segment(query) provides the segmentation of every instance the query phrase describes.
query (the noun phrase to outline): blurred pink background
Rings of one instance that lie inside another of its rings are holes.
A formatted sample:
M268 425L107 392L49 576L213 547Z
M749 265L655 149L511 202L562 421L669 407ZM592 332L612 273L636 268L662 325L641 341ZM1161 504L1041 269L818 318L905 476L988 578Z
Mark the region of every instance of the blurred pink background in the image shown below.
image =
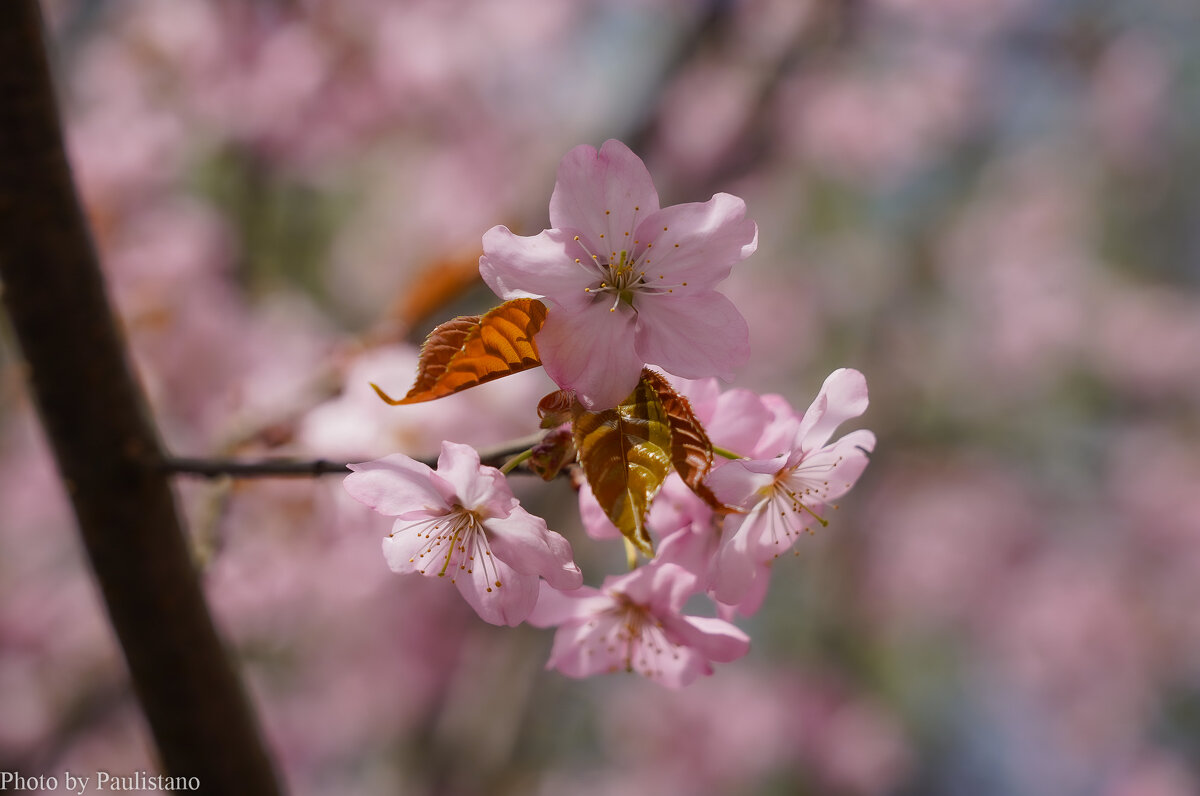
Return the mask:
M763 611L741 625L754 639L750 656L677 693L622 675L575 682L543 669L551 632L485 626L446 584L392 575L378 550L388 522L345 497L339 480L177 482L211 603L239 658L289 790L297 794L793 794L953 796L1184 796L1200 792L1200 66L1200 7L1179 0L695 1L277 0L55 0L47 3L73 162L124 327L167 446L178 455L275 455L359 461L397 451L427 456L446 438L483 446L534 432L536 400L552 386L539 369L420 407L385 407L367 383L401 394L412 380L417 345L435 322L498 303L472 276L483 231L500 222L528 235L543 229L557 161L571 146L619 137L645 158L665 203L705 200L718 189L742 196L760 229L759 251L726 284L751 325L753 357L736 384L806 405L835 366L865 372L873 400L861 423L880 437L871 467L825 528L778 563ZM11 339L0 344L0 770L40 773L154 770L153 752L27 396ZM584 537L568 484L516 481L523 502L571 540L590 584L623 566L620 551Z

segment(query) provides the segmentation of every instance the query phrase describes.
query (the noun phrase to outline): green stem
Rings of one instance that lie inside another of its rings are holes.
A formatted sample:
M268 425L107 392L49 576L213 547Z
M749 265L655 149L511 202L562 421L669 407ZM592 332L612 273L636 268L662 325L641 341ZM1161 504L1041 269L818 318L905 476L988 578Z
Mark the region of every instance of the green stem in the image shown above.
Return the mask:
M512 458L508 461L499 469L502 474L507 475L518 466L532 456L533 452L532 447L523 451Z
M743 456L723 448L714 445L711 450L716 454L725 458L733 460L744 458Z

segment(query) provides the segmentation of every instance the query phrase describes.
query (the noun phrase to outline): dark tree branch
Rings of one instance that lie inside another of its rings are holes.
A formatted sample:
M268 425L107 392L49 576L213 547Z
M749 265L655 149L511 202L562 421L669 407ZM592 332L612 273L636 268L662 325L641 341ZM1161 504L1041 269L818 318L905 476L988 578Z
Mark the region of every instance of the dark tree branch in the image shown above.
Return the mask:
M304 461L287 459L242 460L181 457L168 457L161 462L161 468L164 472L177 475L189 475L212 479L224 477L241 478L314 477L326 475L347 475L350 471L346 463L329 461L321 459Z
M81 536L167 775L199 777L204 792L274 794L280 789L240 681L214 627L188 551L168 479L157 464L162 456L107 299L105 286L65 156L53 85L43 44L43 27L36 0L5 0L0 3L0 269L4 303L29 370L31 390L76 515Z
M227 476L237 478L302 477L315 477L325 475L346 475L349 471L348 464L320 459L315 460L267 459L256 461L183 457L167 457L160 460L159 467L162 471L173 474L215 478ZM498 468L511 458L539 442L542 435L538 434L501 445L480 450L481 464ZM429 467L436 467L437 456L416 458ZM513 472L530 472L519 468Z

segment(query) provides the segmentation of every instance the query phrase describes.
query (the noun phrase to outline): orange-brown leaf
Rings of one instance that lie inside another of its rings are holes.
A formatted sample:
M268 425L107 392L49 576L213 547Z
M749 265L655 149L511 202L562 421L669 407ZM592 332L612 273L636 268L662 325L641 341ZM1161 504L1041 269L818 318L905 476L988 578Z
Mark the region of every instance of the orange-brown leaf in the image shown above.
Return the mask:
M435 260L422 267L404 287L403 291L397 298L391 312L407 329L416 325L440 312L443 308L463 295L480 281L478 262L480 252L476 249L469 249L450 256Z
M671 433L671 458L673 467L692 491L715 509L721 509L725 506L712 492L704 482L713 465L713 447L702 425L696 417L687 399L675 391L661 374L645 369L642 378L655 392L664 410Z
M588 412L577 401L573 407L573 431L579 459L593 493L609 518L629 541L648 556L653 556L653 546L644 521L651 503L671 469L671 432L665 411L655 391L643 378L628 398L615 408L598 412Z
M521 298L508 301L481 316L460 316L440 325L431 332L421 349L416 382L404 398L399 400L392 399L376 386L376 391L390 404L410 404L432 400L540 365L534 336L545 322L546 310L542 303L534 299Z

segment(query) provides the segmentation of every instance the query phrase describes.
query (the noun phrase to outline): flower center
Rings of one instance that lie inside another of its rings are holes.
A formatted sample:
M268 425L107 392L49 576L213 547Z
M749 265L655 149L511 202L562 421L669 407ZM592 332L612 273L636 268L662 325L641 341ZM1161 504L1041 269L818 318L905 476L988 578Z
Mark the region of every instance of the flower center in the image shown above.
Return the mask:
M821 480L815 471L828 471L828 464L809 468L802 462L793 467L780 469L772 482L757 490L760 500L751 511L762 518L766 529L766 537L781 550L787 549L801 533L812 533L809 523L813 519L822 526L828 526L828 520L815 511L823 505L829 482Z
M615 296L615 302L622 302L632 307L634 295L644 283L644 272L635 271L634 264L627 250L621 250L615 261L604 266L606 276L591 291Z
M420 552L411 559L421 574L428 574L430 566L437 567L436 574L440 577L449 573L453 583L459 574L473 575L476 566L482 567L487 591L502 585L490 547L490 543L479 513L456 503L446 515L426 521L412 530L426 540Z
M614 606L609 611L614 620L606 639L608 649L619 654L626 671L631 672L637 671L649 677L663 676L663 657L679 657L679 645L669 639L661 621L646 607L636 602L623 593L614 593Z
M658 274L656 279L650 274L652 242L647 242L643 248L639 240L633 240L634 249L610 250L606 255L602 252L593 253L580 235L573 238L587 256L575 258L575 262L597 278L583 289L594 298L604 296L606 301L611 296L610 311L614 312L622 303L636 311L635 295L657 295L674 293L675 289L687 286L687 282L669 284L665 283L665 274Z

